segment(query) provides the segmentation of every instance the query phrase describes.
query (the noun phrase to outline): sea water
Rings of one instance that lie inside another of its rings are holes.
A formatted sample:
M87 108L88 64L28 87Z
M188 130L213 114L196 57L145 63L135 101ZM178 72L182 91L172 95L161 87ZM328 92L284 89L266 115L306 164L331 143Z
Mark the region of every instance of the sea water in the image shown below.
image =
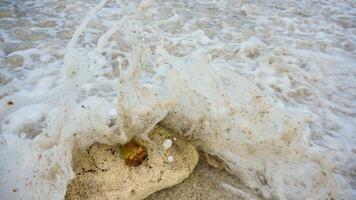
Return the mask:
M103 1L45 1L7 2L1 3L1 51L0 88L1 105L0 110L1 128L0 141L1 159L0 172L1 198L22 199L63 199L68 181L74 177L71 166L72 149L86 147L95 142L110 143L125 143L135 136L147 138L147 133L158 123L190 138L196 147L215 155L225 161L228 170L235 174L249 190L241 193L255 193L266 199L355 199L355 131L356 99L355 64L356 4L352 1L136 1Z

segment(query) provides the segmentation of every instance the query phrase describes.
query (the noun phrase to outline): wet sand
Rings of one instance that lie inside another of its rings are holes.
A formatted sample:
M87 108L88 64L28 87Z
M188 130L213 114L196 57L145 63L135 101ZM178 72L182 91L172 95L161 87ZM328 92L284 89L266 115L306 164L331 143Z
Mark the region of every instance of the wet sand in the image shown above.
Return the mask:
M223 169L219 169L209 166L201 152L200 153L200 159L198 164L192 174L186 179L181 183L172 187L164 189L149 196L144 200L168 200L172 199L179 200L185 200L189 199L200 200L243 200L248 199L248 197L238 192L238 189L243 188L242 184L240 182L237 177L231 174L227 171ZM248 194L254 199L260 199L259 197ZM244 188L244 192L247 192L246 188ZM226 184L224 189L223 184Z

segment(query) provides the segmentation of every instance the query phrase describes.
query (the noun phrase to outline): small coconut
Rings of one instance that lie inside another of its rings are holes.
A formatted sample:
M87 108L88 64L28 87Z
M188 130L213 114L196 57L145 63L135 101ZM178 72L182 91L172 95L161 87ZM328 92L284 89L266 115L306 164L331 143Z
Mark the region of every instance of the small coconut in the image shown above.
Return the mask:
M125 162L126 165L131 166L138 166L142 164L142 163L148 156L147 150L145 146L141 145L137 142L134 140L133 140L128 143L122 146L120 146L120 153L123 158L124 158Z

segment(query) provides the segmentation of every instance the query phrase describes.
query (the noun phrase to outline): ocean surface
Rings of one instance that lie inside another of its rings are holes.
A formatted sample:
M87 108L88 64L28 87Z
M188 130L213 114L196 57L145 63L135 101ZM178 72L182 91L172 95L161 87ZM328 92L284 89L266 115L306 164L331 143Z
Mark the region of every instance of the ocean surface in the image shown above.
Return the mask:
M351 0L281 0L171 1L25 0L2 0L0 7L0 199L63 199L68 181L74 177L71 165L72 147L86 147L94 142L109 143L125 143L133 137L144 137L158 122L191 138L195 146L224 160L229 170L237 176L248 189L239 193L254 193L265 199L356 199L356 2Z

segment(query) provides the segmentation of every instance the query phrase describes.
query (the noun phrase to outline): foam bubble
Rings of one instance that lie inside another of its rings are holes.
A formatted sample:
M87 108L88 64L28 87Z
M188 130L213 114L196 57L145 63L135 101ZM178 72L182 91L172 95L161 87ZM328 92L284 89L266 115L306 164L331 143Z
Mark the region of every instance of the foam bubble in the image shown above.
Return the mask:
M166 139L163 144L163 145L165 149L169 149L172 145L172 140L168 139Z

